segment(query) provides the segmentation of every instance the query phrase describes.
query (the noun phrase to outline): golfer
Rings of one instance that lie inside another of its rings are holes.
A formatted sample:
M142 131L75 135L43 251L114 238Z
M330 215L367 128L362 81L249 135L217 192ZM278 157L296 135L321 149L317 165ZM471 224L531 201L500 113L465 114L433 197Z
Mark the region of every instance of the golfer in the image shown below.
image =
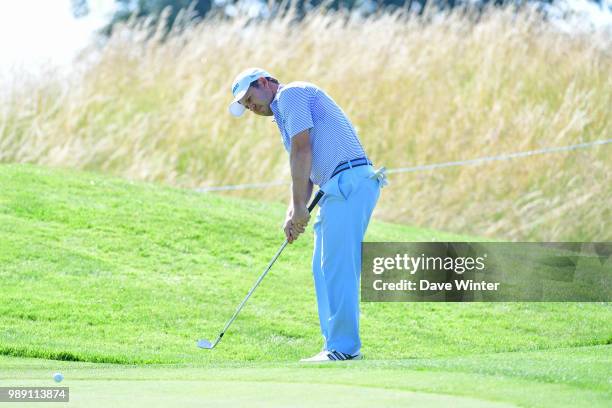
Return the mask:
M319 87L307 82L292 82L285 85L260 68L250 68L239 74L232 84L233 101L228 109L235 116L241 116L247 108L257 115L274 117L289 157L292 181L292 195L283 229L289 243L293 242L304 232L310 217L307 207L315 183L325 193L319 203L320 209L314 224L315 241L312 265L321 331L324 339L323 350L314 356L300 361L315 362L362 359L359 331L359 288L361 264L361 244L382 187L385 183L384 170L375 171L362 146L353 126L341 108Z

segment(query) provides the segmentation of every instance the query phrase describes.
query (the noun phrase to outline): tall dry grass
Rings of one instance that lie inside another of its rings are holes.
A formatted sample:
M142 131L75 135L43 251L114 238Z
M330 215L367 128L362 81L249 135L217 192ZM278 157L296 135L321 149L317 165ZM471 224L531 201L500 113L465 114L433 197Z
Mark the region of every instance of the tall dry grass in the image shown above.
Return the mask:
M6 88L0 104L0 160L101 171L133 179L154 181L188 188L215 185L289 179L287 160L274 122L251 115L236 121L227 113L232 78L246 66L263 66L283 82L306 79L323 87L340 104L354 122L371 159L387 168L463 159L612 137L612 40L602 35L567 37L530 13L490 10L476 23L462 12L419 18L385 14L365 20L321 13L311 15L300 24L292 24L290 16L263 23L214 20L176 30L163 42L161 31L142 22L133 22L116 31L103 48L86 51L68 78L52 71L38 78L17 78ZM505 239L540 240L612 240L612 147L604 146L588 150L427 172L393 175L375 215L386 220ZM274 200L287 198L287 187L235 193Z

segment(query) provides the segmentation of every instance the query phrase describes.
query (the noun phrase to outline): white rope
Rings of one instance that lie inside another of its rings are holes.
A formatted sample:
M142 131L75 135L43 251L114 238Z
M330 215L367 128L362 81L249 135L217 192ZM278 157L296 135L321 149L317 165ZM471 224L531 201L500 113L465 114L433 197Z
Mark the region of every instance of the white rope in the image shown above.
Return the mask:
M386 170L386 174L416 172L456 166L476 165L489 162L508 160L544 154L564 152L604 145L612 143L612 139L604 139L591 142L576 144L567 146L546 148L528 151L505 154L458 161L438 163L391 169ZM230 185L197 188L196 191L201 192L242 190L249 189L259 189L291 184L285 180L259 183Z
M593 142L577 144L573 145L560 147L546 148L536 150L499 155L459 161L440 163L393 169L387 170L387 173L401 173L421 171L456 166L460 166L480 164L487 162L507 160L535 155L550 153L564 152L612 143L612 139L606 139Z
M256 183L248 184L244 184L230 185L220 186L204 187L196 189L197 192L226 191L237 190L253 189L266 188L276 186L284 185L288 185L291 183L284 181L276 181L272 182Z

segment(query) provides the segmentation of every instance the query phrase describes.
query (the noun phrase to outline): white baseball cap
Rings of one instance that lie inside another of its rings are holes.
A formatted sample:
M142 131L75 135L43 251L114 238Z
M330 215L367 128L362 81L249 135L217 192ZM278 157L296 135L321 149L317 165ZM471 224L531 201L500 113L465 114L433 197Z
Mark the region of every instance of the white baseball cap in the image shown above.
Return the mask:
M272 77L269 73L263 69L254 67L245 70L236 76L232 84L232 93L234 97L233 101L229 106L229 110L231 114L237 117L241 116L245 112L245 107L241 104L239 102L244 96L248 90L251 83L262 77Z

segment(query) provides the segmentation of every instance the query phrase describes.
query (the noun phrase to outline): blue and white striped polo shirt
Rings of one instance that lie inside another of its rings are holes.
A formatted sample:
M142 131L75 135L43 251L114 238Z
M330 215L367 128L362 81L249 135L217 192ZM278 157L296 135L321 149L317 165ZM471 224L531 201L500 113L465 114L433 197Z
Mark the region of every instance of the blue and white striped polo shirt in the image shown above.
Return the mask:
M329 180L335 168L341 162L366 156L355 130L346 115L333 99L317 86L306 82L292 82L286 85L280 85L275 97L270 106L281 134L285 149L290 153L292 137L309 128L312 151L312 168L310 178L313 183L320 186Z

